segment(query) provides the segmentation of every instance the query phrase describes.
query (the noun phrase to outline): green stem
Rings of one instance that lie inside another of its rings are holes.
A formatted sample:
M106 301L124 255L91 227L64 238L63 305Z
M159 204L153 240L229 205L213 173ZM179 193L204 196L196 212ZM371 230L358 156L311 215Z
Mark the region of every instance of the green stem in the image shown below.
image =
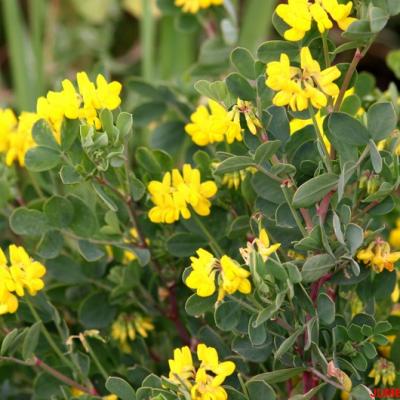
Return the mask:
M253 313L258 313L261 311L246 302L245 302L235 296L231 295L227 295L226 297L242 306L244 308Z
M142 55L142 74L145 79L148 80L152 79L154 76L153 65L154 67L154 47L155 27L153 15L151 2L148 0L142 0L142 4L143 14L141 21L140 28L140 35Z
M7 41L7 45L10 57L11 71L12 79L16 94L16 100L19 111L29 111L33 110L36 96L32 88L32 83L29 77L31 76L26 53L27 38L25 34L20 2L13 0L1 0L3 12L3 20Z
M207 238L209 242L209 244L218 257L222 257L224 253L224 252L216 241L212 234L209 231L197 215L193 209L192 212L192 217L194 221L195 221L197 225Z
M285 199L289 207L295 221L301 233L302 233L303 237L307 237L309 235L308 234L301 221L300 217L297 212L294 208L292 204L292 200L291 200L287 186L281 186Z
M64 355L55 342L40 317L35 308L26 295L25 299L28 306L36 322L41 322L41 330L47 341L50 346L61 360L73 370L74 370L74 366L68 358Z
M93 350L90 344L88 338L85 343L86 346L88 351L94 362L97 368L105 380L107 380L109 376L105 369L100 362L97 356Z
M316 119L315 113L313 108L311 104L309 104L308 111L309 109L310 116L312 120L318 141L319 141L323 151L324 155L324 161L328 172L332 172L332 168L330 156L323 139L323 137Z
M329 68L331 64L330 60L328 43L327 36L327 31L321 34L321 35L323 46L323 51L325 63L325 67L328 68Z

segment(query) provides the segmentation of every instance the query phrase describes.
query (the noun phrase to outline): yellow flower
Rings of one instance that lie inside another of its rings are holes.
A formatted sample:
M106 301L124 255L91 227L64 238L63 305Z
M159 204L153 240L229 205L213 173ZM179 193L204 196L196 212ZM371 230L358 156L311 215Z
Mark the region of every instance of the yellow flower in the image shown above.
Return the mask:
M290 64L289 57L284 53L281 54L280 61L274 61L267 64L267 76L266 85L278 93L273 97L273 103L278 106L284 106L289 105L293 111L302 111L308 108L309 104L318 109L326 106L328 101L327 96L337 96L339 92L338 86L332 82L341 76L340 70L336 66L330 67L322 71L317 61L313 59L308 47L303 47L300 54L301 60L301 68L293 67Z
M215 279L216 271L216 261L217 261L213 255L205 250L201 248L196 251L198 257L190 257L192 270L186 279L185 283L190 289L195 289L198 296L202 297L206 297L210 296L215 293L216 289Z
M256 244L257 251L261 256L264 262L268 259L268 257L279 249L282 244L278 243L271 245L270 242L267 231L263 228L259 232L259 237L255 239L251 242L248 242L246 248L240 248L240 252L246 264L249 265L250 259L250 255L253 250L255 250L255 246Z
M40 262L32 260L23 247L21 247L14 245L9 245L10 261L10 272L15 284L15 291L20 296L24 296L24 288L28 289L29 294L33 296L44 287L44 283L42 279L46 272L45 267Z
M155 206L149 212L149 217L152 222L157 223L173 223L179 220L181 215L185 220L191 218L191 212L188 207L191 206L196 213L201 216L206 216L210 214L211 203L208 199L214 196L218 190L215 182L211 181L201 182L200 170L192 168L188 163L183 166L183 173L175 169L171 172L167 172L164 176L162 181L151 181L148 186L148 190L151 195L151 199Z
M277 14L290 28L284 32L284 38L289 41L298 41L304 38L305 34L311 30L313 20L317 23L318 31L322 33L332 28L334 20L342 30L347 30L350 24L357 19L350 17L353 5L351 1L345 4L341 4L336 0L288 0L288 4L280 4L276 9Z
M23 296L26 288L32 296L34 295L45 286L41 278L42 278L46 271L44 266L38 262L31 259L24 249L13 245L9 245L10 263L8 263L7 259L2 249L0 249L0 315L8 313L13 313L17 311L18 307L18 300L14 293L19 296Z
M386 336L388 340L388 344L379 346L378 347L379 352L383 357L388 358L390 357L391 352L391 348L393 344L396 339L396 335L388 335L390 336Z
M20 166L25 166L25 156L27 151L32 148L36 146L36 145L32 137L32 128L35 123L39 118L37 114L33 113L24 112L19 115L18 121L18 125L17 130L9 134L8 147L6 155L6 165L11 166L15 160L18 162Z
M119 342L121 350L126 353L130 353L131 349L128 341L135 341L137 333L144 338L148 338L148 332L154 330L154 326L151 319L149 317L145 317L137 313L130 315L123 313L118 316L116 321L112 324L111 331L111 335L113 339Z
M124 251L123 258L123 264L127 264L137 259L137 258L136 254L130 251ZM129 232L130 236L130 238L134 240L136 242L140 239L139 236L138 232L136 228L131 228ZM150 243L150 239L145 239L147 245L151 244ZM124 242L129 243L130 241L131 240L125 239ZM110 249L108 254L110 254ZM112 251L111 254L112 256Z
M227 400L228 396L224 388L221 387L227 376L231 375L235 369L235 365L232 361L223 362L219 362L219 358L216 349L207 346L203 344L199 344L197 348L197 357L200 363L197 369L194 364L190 350L187 346L180 349L175 349L174 354L174 359L169 360L170 370L169 379L183 389L187 393L190 389L190 395L193 400Z
M396 369L394 364L384 358L381 358L375 362L373 368L367 377L374 378L374 385L377 386L381 381L384 386L388 385L392 387L396 379Z
M8 109L0 109L0 153L5 153L8 149L9 138L15 131L17 127L17 119L13 111L7 108Z
M219 286L219 291L218 300L222 300L226 294L232 294L238 291L244 294L249 294L251 291L251 284L249 279L250 272L243 268L235 261L228 256L224 255L220 260L221 272L220 276L221 280L221 284Z
M396 221L396 228L395 228L390 231L389 238L389 242L392 247L396 248L400 248L400 219L399 217Z
M188 13L192 13L194 14L198 12L202 9L205 9L214 6L222 5L224 1L225 0L175 0L175 5L182 8L183 11Z
M357 256L358 260L363 262L366 266L371 266L376 273L379 273L386 269L389 271L394 271L394 263L400 259L400 252L391 252L390 244L379 238L374 241L370 243L368 247L357 252Z
M244 101L240 99L237 99L237 103L229 113L230 117L234 122L240 126L240 115L243 114L245 118L246 123L249 130L253 135L257 135L257 129L263 127L260 121L255 114L252 105L250 101ZM230 143L234 140L230 141L228 139L228 143Z
M194 368L192 356L191 352L188 346L186 346L179 349L174 349L174 358L168 361L170 370L169 379L173 382L177 384L181 384L183 382L189 389L192 385L190 381L194 378Z
M215 101L210 99L208 101L209 110L205 105L200 105L191 116L191 122L186 125L185 128L186 133L191 137L194 143L200 146L205 146L209 144L225 141L225 138L228 143L232 143L236 140L241 141L242 137L240 123L237 117L231 112L226 111L225 108Z

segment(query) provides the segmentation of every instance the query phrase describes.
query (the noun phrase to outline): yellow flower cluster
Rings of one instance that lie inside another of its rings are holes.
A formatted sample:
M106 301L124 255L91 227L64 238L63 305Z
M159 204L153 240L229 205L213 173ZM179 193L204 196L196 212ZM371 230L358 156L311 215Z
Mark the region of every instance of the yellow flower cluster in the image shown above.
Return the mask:
M187 277L185 283L188 287L196 291L197 295L201 297L208 297L214 294L217 288L216 277L218 282L218 301L222 300L226 294L232 295L237 291L244 294L249 294L251 291L251 284L249 279L250 272L243 268L235 261L226 255L222 256L220 260L216 259L211 253L201 248L196 251L197 257L191 256L191 266L192 270ZM218 272L218 277L216 276Z
M7 166L11 166L15 160L18 162L20 166L25 166L25 153L31 148L35 146L31 133L33 125L39 118L36 113L22 112L17 119L12 109L0 109L0 153L5 153L5 161Z
M312 21L316 21L319 32L323 33L333 27L333 21L335 21L341 29L345 31L356 19L350 16L354 4L350 1L345 4L341 4L338 0L288 0L288 4L280 4L276 9L277 14L290 28L284 32L284 38L289 41L298 41L304 38L305 34L312 29Z
M121 104L120 93L122 87L120 83L115 81L108 83L102 74L97 75L96 85L90 81L85 72L79 72L77 75L78 93L70 80L66 79L62 82L62 90L57 92L49 91L46 96L38 98L36 112L22 112L17 119L12 110L8 109L0 109L0 153L5 153L6 157L5 162L9 167L16 160L20 166L25 166L25 153L36 145L32 137L32 126L40 119L46 120L52 128L56 141L60 140L61 125L64 118L83 120L99 129L101 125L98 112L103 109L113 110Z
M258 128L261 128L261 123L255 114L252 106L250 102L239 99L229 112L220 104L213 100L209 99L208 104L209 108L201 104L191 116L191 122L185 126L185 130L192 139L194 143L200 146L205 146L210 144L226 141L229 145L235 141L243 141L242 131L243 131L240 120L240 116L244 115L247 127L252 134L256 134Z
M157 223L166 223L170 224L178 221L181 215L185 219L189 219L191 216L190 206L199 216L206 216L210 214L211 202L208 200L215 195L217 191L217 187L214 181L201 182L201 175L199 169L193 169L190 164L184 164L182 173L177 169L173 169L172 172L167 172L164 176L161 182L157 181L151 181L148 186L148 190L151 196L151 199L155 206L149 212L149 217L152 222Z
M15 245L9 245L9 264L3 250L0 248L0 315L8 313L13 313L17 311L18 307L18 300L17 296L22 297L25 295L25 289L29 294L33 296L44 287L44 283L42 279L46 272L45 267L40 263L31 259L23 247L19 247Z
M266 71L267 75L266 85L278 93L273 97L273 103L277 106L284 106L289 105L293 111L302 111L308 108L309 104L318 109L326 106L328 102L327 96L337 96L339 92L339 87L333 82L341 76L340 70L335 66L330 67L322 71L318 62L314 60L308 47L302 47L300 54L301 63L300 68L291 66L288 54L282 53L279 61L268 62Z
M370 243L367 248L358 251L357 255L357 259L363 262L366 266L371 266L376 273L379 273L386 269L389 271L394 271L394 263L400 260L400 252L391 252L391 249L389 243L379 238Z
M78 88L78 93L70 80L66 79L62 81L62 90L57 92L49 91L46 97L40 97L37 102L37 113L39 117L48 121L52 127L56 137L58 139L62 122L64 118L85 120L88 124L93 125L98 129L102 126L98 115L98 111L104 109L114 110L120 105L121 101L120 94L122 87L120 83L115 81L108 83L102 74L98 74L96 80L96 84L90 81L90 80L85 72L79 72L76 76Z
M377 386L381 380L384 386L388 385L392 387L396 379L396 369L394 364L384 358L381 358L375 362L373 368L367 377L374 378L374 385Z
M185 126L185 130L192 139L194 143L200 146L205 146L209 144L225 141L232 144L235 140L242 141L242 133L240 123L237 117L233 120L234 114L227 111L216 101L209 99L208 102L209 109L201 104L191 116L191 122Z
M262 257L263 261L267 261L268 257L279 249L281 245L280 243L273 244L271 245L269 237L267 232L265 229L261 229L258 238L254 239L252 242L248 242L246 248L240 248L240 252L247 266L250 264L250 256L251 252L256 250Z
M169 360L170 373L169 374L169 379L187 393L190 394L192 400L227 400L228 396L224 388L221 386L227 377L231 375L235 369L235 365L232 361L220 362L216 348L209 347L204 344L197 345L197 357L200 364L198 368L195 367L190 349L186 346L174 350L174 358Z
M112 325L111 330L111 335L113 339L119 342L121 350L126 353L131 353L131 348L128 341L135 341L137 334L138 334L144 338L148 338L148 332L154 330L154 326L152 322L151 318L143 316L137 313L130 315L123 313L118 316L118 317Z
M225 0L175 0L175 5L182 8L183 11L188 13L192 13L194 14L198 12L202 9L204 9L208 8L212 6L218 6L223 4Z

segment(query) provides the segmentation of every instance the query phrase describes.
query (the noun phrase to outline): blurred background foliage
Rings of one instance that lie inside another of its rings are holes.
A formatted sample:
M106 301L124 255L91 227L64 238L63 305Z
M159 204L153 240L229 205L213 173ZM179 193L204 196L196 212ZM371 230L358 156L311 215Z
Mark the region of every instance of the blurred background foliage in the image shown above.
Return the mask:
M218 27L219 15L212 15L205 18L200 14L195 16L183 13L169 0L57 0L2 0L0 11L0 106L11 105L18 111L33 110L38 96L46 93L49 89L58 87L61 80L66 77L73 77L76 71L85 70L90 72L105 71L124 83L133 76L142 77L157 83L165 81L171 82L188 96L194 94L193 81L226 73L226 63L231 49L238 45L248 48L254 52L260 42L277 37L270 23L276 0L234 0L225 2L225 8L216 8L212 13L222 13L226 16ZM392 19L361 64L360 69L372 72L376 77L380 88L385 89L390 82L400 78L400 53L396 50L400 43L400 17ZM140 100L133 96L125 104L128 111L133 111ZM338 30L335 40L339 45L342 39ZM351 52L341 55L346 60L351 57Z

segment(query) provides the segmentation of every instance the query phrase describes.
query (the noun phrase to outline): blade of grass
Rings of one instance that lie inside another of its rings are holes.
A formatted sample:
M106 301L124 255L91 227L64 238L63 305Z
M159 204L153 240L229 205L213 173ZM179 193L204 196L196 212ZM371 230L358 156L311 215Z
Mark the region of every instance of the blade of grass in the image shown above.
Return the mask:
M44 28L45 16L45 0L37 0L28 2L29 8L30 29L32 40L32 44L35 60L35 79L36 93L38 96L43 94L44 88L44 78L43 41Z
M27 43L27 39L19 2L15 0L1 0L3 11L3 21L6 34L7 46L10 59L12 80L16 95L16 105L19 110L33 110L36 97L30 79L30 73L28 60Z
M278 0L249 0L246 5L244 12L244 16L241 22L241 32L239 40L239 45L248 49L253 52L255 51L257 47L270 33L272 25L272 16Z
M142 55L142 76L148 80L154 77L154 59L155 37L155 24L154 17L152 11L151 2L148 0L142 0L142 7L143 11L142 18L140 22L140 36Z

